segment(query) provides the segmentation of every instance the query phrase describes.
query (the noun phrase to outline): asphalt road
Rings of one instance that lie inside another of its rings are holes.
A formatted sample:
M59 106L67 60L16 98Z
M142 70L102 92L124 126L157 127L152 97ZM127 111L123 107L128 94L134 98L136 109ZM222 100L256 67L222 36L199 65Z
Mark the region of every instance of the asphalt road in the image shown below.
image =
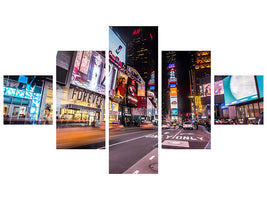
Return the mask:
M71 128L57 128L57 133L56 137L57 141L57 149L98 149L102 147L103 147L104 150L105 144L105 131L98 128L84 127L75 127Z
M109 173L112 174L130 173L137 174L158 174L158 153L157 149L158 141L158 129L150 130L142 130L138 127L130 129L122 129L118 131L110 131L109 146Z
M162 148L167 149L209 149L210 147L210 138L211 140L210 133L204 128L206 127L198 125L200 127L196 130L189 130L187 129L185 130L180 127L181 128L172 129L174 128L168 129L163 129L162 132Z

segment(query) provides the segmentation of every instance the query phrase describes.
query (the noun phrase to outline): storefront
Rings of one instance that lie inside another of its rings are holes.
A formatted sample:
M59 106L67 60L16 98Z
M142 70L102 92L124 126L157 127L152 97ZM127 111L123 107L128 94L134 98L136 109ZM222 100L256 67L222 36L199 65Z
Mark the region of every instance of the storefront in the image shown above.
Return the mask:
M109 122L112 123L118 123L119 119L119 104L115 102L109 101Z
M59 86L57 86L57 124L60 128L60 126L92 126L96 122L100 123L104 117L104 103L105 99L104 96L96 93L72 86L70 89Z
M4 98L4 124L47 124L47 120L43 119L42 104L45 98L49 102L50 106L50 111L53 105L52 100L47 93L50 93L45 86L46 81L51 85L53 84L45 79L50 79L52 82L52 76L4 76L4 86L3 90ZM51 116L51 120L49 120L49 123L52 123L52 112L48 114L50 118Z
M256 102L246 103L248 104L240 105L236 106L236 117L239 123L250 124L257 124L259 120L259 119L263 117L263 101L258 102L257 100Z

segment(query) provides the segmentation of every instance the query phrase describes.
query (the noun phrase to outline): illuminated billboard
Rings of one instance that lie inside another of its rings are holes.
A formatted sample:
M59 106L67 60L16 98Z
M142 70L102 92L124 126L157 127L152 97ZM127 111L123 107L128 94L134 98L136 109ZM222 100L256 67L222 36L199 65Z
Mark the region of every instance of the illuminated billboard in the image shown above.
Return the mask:
M257 99L258 98L256 84L254 76L229 76L223 79L224 95L225 105L227 106L236 104L248 101Z
M175 64L173 62L172 64L168 64L168 68L170 69L175 68Z
M211 84L209 83L205 84L199 86L200 90L200 96L202 97L211 96Z
M173 97L177 97L177 88L170 88L170 96Z
M145 84L139 84L138 87L138 96L146 96L145 93Z
M72 74L71 81L70 83L77 86L96 92L104 95L105 93L105 58L101 55L98 53L94 51L78 51L76 55L76 57Z
M171 97L170 99L171 109L175 108L178 109L178 102L176 97Z
M116 77L118 77L116 82L116 86L114 94L114 97L124 100L125 100L126 97L127 87L128 76L122 72L120 71L118 71L118 76Z
M263 75L257 75L256 77L258 89L259 94L259 98L263 98L264 94L263 91L264 79Z
M116 84L118 69L114 65L110 63L109 66L109 90L110 96L112 96L113 98L115 89ZM106 87L106 83L105 82L107 81L104 81L103 83Z
M220 95L224 94L223 81L221 80L219 81L214 82L214 94L216 95Z
M119 36L110 28L109 29L109 52L112 53L113 56L119 59L120 62L125 63L126 63L126 46L125 44Z
M127 100L128 104L135 106L137 106L138 101L137 96L137 91L138 85L136 81L134 79L128 78L127 91Z
M178 109L171 109L171 115L173 116L174 115L178 115Z
M176 88L177 87L176 83L171 83L170 86L170 88Z

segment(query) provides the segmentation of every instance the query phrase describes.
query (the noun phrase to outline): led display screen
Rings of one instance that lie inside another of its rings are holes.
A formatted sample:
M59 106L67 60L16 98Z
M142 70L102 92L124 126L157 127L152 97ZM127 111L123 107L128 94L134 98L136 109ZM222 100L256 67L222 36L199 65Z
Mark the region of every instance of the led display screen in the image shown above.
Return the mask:
M155 86L150 86L150 90L153 91L155 90Z
M172 64L168 64L168 68L170 69L175 68L175 64L173 62Z
M263 91L264 79L263 75L257 75L256 77L257 81L259 96L259 98L263 98L264 94Z
M109 50L113 55L114 56L118 58L120 62L126 63L126 46L125 44L120 38L117 34L116 35L110 27L109 30Z
M216 95L220 95L224 94L223 83L223 81L222 80L214 82L214 94Z
M138 96L146 96L145 93L145 84L139 84L138 87Z
M170 96L173 97L177 97L177 88L170 88Z
M127 91L127 101L129 104L133 104L131 105L137 106L138 99L137 98L137 91L138 85L137 83L134 79L128 78Z
M73 70L71 80L71 84L90 90L104 95L105 93L105 64L105 60L103 56L98 53L94 51L84 51L82 56L81 54L81 52L77 52L74 69ZM80 65L78 64L81 63Z
M120 71L118 71L118 77L116 82L116 86L114 94L114 97L124 100L126 96L127 89L127 85L128 77L127 75Z
M200 88L200 96L202 97L211 96L211 87L210 83L206 83L208 84L204 84L199 86Z
M171 83L170 86L170 88L176 88L177 84L176 86L176 83Z
M256 83L254 77L255 76L229 76L223 79L224 94L224 98L226 106L227 106L248 101L257 99L258 98L257 94Z
M29 79L25 76L19 76L18 82L27 84L28 80Z
M178 109L171 109L171 115L178 115Z
M175 108L178 109L178 102L176 97L171 97L170 99L171 109Z

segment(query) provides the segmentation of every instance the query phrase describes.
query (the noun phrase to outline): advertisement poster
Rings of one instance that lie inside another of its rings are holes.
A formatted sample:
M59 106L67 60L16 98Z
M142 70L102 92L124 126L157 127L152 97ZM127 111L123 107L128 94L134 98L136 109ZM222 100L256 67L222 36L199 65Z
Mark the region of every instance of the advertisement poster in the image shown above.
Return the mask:
M177 97L177 88L170 88L170 96L173 97Z
M178 109L171 109L171 115L178 115Z
M229 76L223 79L224 93L225 104L228 106L229 105L238 104L236 103L244 102L257 99L258 97L257 93L256 84L254 77L255 76Z
M85 51L87 52L83 52L83 54L81 64L79 68L78 68L81 56L81 52L77 52L77 54L73 71L71 79L71 84L102 94L105 94L105 87L104 83L105 79L105 58L97 52L93 51Z
M120 62L126 63L126 46L125 44L117 34L110 28L109 29L109 50L112 54L113 56L118 58Z
M174 108L178 109L178 102L176 97L171 97L170 99L171 109Z
M145 93L145 84L139 84L138 87L138 96L146 96Z
M147 108L147 97L143 96L138 96L138 106L136 107L141 108Z
M223 83L223 81L222 80L214 82L214 94L216 95L220 95L224 94Z
M116 82L116 86L114 94L114 97L124 100L126 98L127 86L128 76L122 72L120 71L118 71L118 78Z
M137 91L138 85L136 81L130 78L128 78L127 94L127 97L128 103L134 106L137 106L138 99L137 98Z

